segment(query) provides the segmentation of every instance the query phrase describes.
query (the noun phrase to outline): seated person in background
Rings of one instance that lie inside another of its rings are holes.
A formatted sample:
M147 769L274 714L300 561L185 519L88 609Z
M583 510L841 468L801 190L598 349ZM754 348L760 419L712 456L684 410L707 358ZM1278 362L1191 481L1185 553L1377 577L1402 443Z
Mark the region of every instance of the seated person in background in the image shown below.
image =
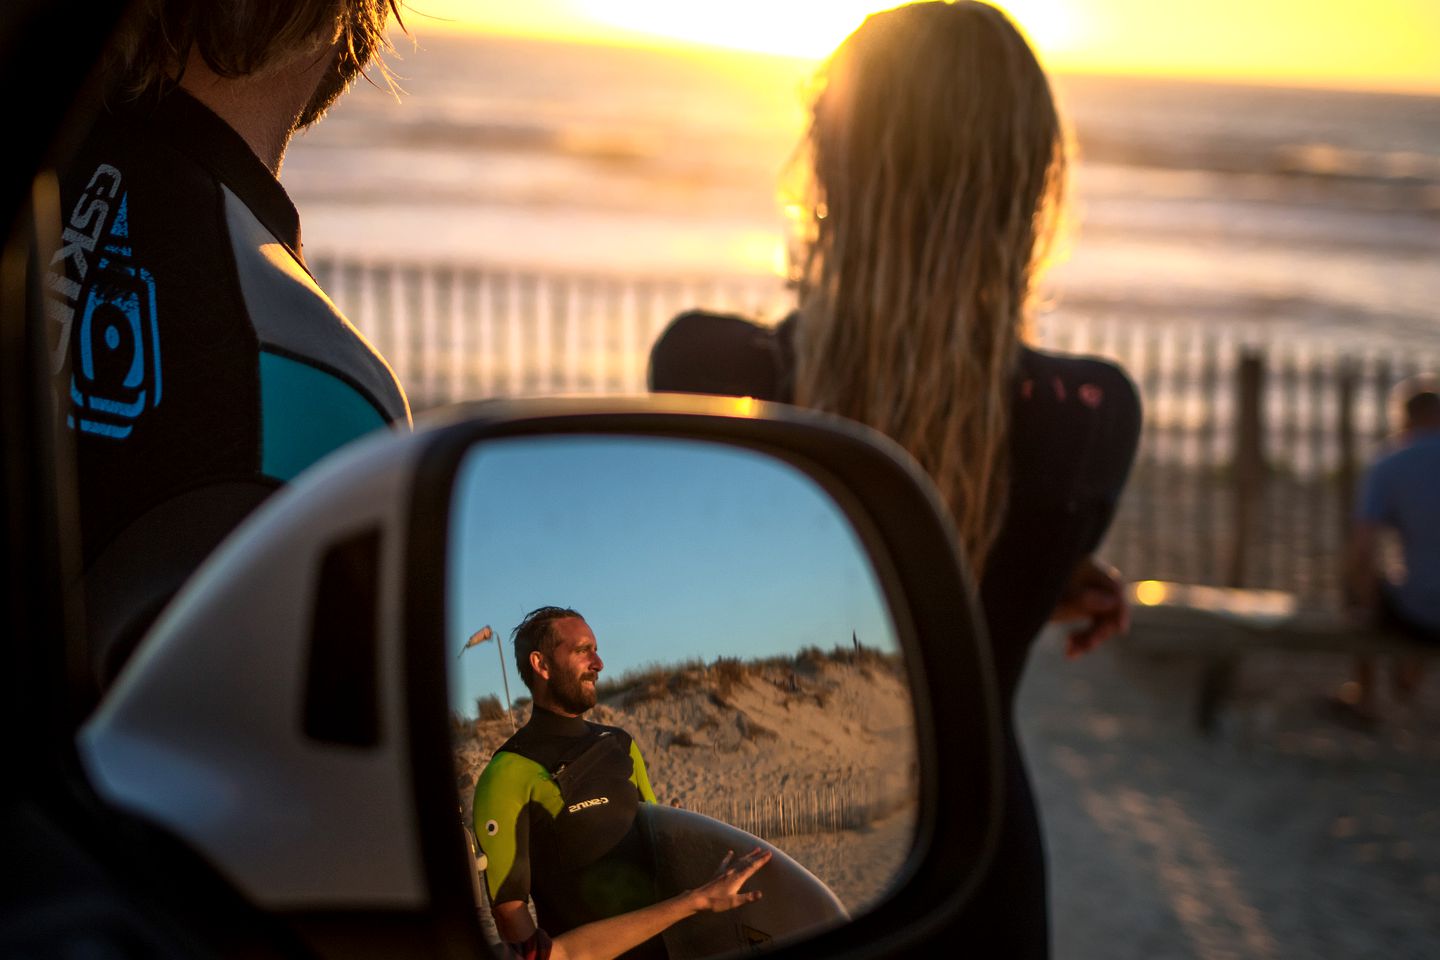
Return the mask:
M527 941L507 944L512 957L529 960L609 960L655 936L679 921L701 912L724 912L762 898L760 891L740 892L743 884L771 859L771 854L757 847L732 865L733 851L726 855L713 879L704 885L653 905L614 917L585 924L551 939L542 930L534 929Z
M1347 582L1357 616L1364 621L1423 642L1440 644L1440 381L1426 375L1402 382L1393 393L1401 428L1387 451L1371 466L1362 486L1351 533ZM1363 719L1372 721L1377 715L1374 660L1365 657L1356 662L1356 684L1342 691L1341 702ZM1413 693L1422 678L1418 661L1403 661L1395 665L1395 691L1404 698ZM1388 531L1399 540L1403 572L1382 569L1381 538Z
M975 956L1017 958L1049 955L1044 847L1010 714L1031 643L1047 621L1085 621L1068 634L1068 653L1076 656L1126 626L1128 615L1118 577L1092 556L1111 521L1136 448L1141 418L1137 393L1123 370L1101 360L1043 353L1025 344L1032 294L1061 212L1068 146L1047 77L1016 27L995 6L966 1L912 4L871 16L831 57L815 104L802 174L810 191L795 206L805 211L795 267L799 309L773 330L741 318L691 312L676 319L652 349L651 389L746 395L825 410L873 426L902 444L930 474L954 516L959 543L977 580L994 653L1005 736L1006 809L996 857L973 902L974 934L963 946Z
M534 699L531 719L495 753L476 782L473 807L473 831L488 861L486 886L500 938L509 943L529 941L536 927L525 902L533 897L540 926L552 935L654 904L657 898L647 851L636 822L638 804L656 802L641 755L627 731L586 721L582 715L596 704L595 684L603 667L594 633L579 613L569 608L543 607L529 613L511 634L518 670ZM630 956L665 957L664 944L656 937L639 946Z

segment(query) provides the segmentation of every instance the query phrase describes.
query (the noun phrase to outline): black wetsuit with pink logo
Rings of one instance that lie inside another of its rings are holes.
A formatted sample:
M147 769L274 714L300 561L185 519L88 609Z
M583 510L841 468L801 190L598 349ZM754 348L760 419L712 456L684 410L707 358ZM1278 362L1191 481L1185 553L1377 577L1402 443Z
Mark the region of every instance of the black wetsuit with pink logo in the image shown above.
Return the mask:
M995 864L976 898L975 914L995 921L986 943L964 944L975 956L1042 957L1048 956L1048 917L1043 844L1038 819L1013 726L1013 704L1032 641L1046 623L1076 565L1098 547L1113 516L1136 449L1141 423L1140 403L1134 385L1120 368L1101 359L1055 355L1025 348L1019 356L1011 412L1009 497L1005 521L989 556L980 589L999 685L1006 744L1006 813ZM735 316L692 312L676 317L651 350L651 390L750 396L784 403L793 400L795 315L772 329Z

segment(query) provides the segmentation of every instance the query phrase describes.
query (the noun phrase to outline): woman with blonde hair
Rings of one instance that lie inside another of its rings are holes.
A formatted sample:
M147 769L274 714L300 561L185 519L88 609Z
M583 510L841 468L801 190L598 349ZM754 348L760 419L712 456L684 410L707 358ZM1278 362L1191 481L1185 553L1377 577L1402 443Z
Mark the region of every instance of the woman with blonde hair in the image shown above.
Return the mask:
M747 395L821 409L866 423L896 439L927 469L953 513L960 545L977 579L992 642L1007 736L1007 811L995 863L974 910L991 923L981 955L1043 957L1049 953L1043 843L1011 720L1014 698L1031 642L1047 621L1085 620L1069 634L1069 654L1077 655L1127 624L1119 580L1091 556L1109 525L1137 443L1140 415L1136 391L1121 369L1100 360L1043 354L1024 343L1037 278L1061 220L1068 145L1047 77L1020 33L1001 11L981 2L913 3L871 16L834 53L822 75L801 163L805 185L795 277L800 308L773 330L739 317L692 312L677 318L654 346L651 389Z

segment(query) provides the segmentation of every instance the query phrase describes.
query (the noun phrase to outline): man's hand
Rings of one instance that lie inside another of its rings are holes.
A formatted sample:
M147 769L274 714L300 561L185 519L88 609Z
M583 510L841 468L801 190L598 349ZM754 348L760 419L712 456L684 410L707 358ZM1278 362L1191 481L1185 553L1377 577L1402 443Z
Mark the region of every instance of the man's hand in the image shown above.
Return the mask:
M1072 572L1060 599L1050 618L1053 623L1084 622L1067 635L1066 658L1074 659L1088 652L1110 637L1127 632L1130 626L1130 611L1119 572L1092 555L1083 559Z
M730 910L761 898L759 891L741 892L740 887L771 859L771 854L757 847L732 865L733 851L727 853L714 877L704 885L650 906L577 927L555 938L551 954L552 960L611 960L680 921L700 912L720 912Z
M739 888L771 859L771 853L757 847L732 864L733 851L727 852L714 877L704 885L693 890L687 895L690 907L696 912L724 912L759 899L763 895L758 891L741 892Z

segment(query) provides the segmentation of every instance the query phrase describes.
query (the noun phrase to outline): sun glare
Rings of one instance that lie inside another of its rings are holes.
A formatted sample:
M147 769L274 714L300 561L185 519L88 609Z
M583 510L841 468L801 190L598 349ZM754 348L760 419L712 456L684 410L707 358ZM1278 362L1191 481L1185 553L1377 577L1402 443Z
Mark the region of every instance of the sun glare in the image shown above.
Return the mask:
M1066 0L1013 0L1013 2L996 4L1007 12L1032 43L1042 58L1067 55L1083 42L1085 34L1083 22L1075 14L1075 4Z
M686 4L665 0L630 0L622 3L603 0L584 0L580 5L583 14L607 25L642 34L684 42L767 53L812 58L823 57L874 9L874 2L835 0L821 4L784 4L759 0L734 0L725 4Z
M1372 0L1359 17L1353 4L1335 0L1212 0L1201 3L1161 3L1151 0L1000 0L996 5L1007 11L1036 48L1047 67L1055 70L1386 88L1436 91L1440 76L1440 7L1432 0ZM733 0L726 4L688 4L664 0L407 0L406 8L417 25L574 42L666 46L698 45L816 59L826 56L871 13L896 5L882 0Z
M786 3L773 0L737 0L721 5L676 4L671 0L581 0L577 7L584 16L611 27L673 41L816 59L826 56L871 13L887 6L874 0L829 0L823 3ZM1019 0L1003 5L1043 51L1064 47L1073 31L1072 19L1064 0Z

